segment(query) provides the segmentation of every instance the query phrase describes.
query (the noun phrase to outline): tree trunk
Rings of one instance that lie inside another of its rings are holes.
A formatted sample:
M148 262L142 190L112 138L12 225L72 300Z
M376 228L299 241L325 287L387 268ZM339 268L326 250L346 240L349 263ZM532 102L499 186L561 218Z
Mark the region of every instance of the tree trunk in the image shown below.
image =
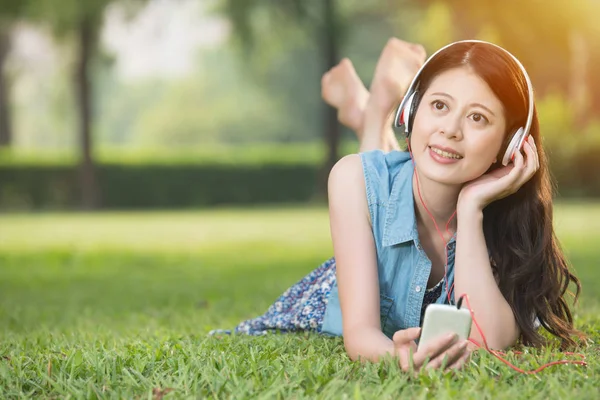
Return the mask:
M9 87L9 80L6 73L5 68L6 61L10 50L10 33L9 24L5 21L0 21L0 147L6 147L10 146L12 139L12 129L10 108Z
M91 135L92 119L92 98L91 93L92 89L90 81L89 70L89 63L93 51L95 40L95 33L94 26L88 18L84 17L80 23L78 34L79 48L75 78L75 82L77 95L77 103L79 114L80 157L79 170L80 198L80 206L87 210L94 209L99 207L99 193L97 183L95 170L92 158L92 139Z
M324 64L324 72L336 65L338 58L338 34L338 21L335 9L335 0L324 0L324 16L320 43ZM334 164L338 161L338 150L340 138L340 126L337 119L337 111L324 103L324 133L327 150L327 156L321 176L322 193L327 193L327 181L329 173Z

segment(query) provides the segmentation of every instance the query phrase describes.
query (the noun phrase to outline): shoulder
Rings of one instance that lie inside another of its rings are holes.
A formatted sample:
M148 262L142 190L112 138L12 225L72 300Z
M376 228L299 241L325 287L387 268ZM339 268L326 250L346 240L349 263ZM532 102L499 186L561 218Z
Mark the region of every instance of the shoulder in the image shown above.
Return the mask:
M371 150L373 151L347 155L341 158L332 168L331 175L336 175L341 174L345 175L349 173L355 175L371 170L382 173L395 174L407 163L412 161L408 152L398 151L394 151L386 153L381 150Z
M363 177L363 169L361 159L358 154L352 154L343 157L336 163L330 172L328 182L328 197L330 220L330 224L344 224L355 218L360 218L365 215L369 220L369 207L367 199L365 195L365 181Z
M412 162L409 152L395 151L385 153L380 150L373 151L362 153L360 155L364 172L364 177L367 194L370 203L386 203L389 197L395 184L400 181L401 185L404 181L408 181L412 176Z
M360 156L357 154L351 154L343 157L334 165L330 172L328 180L329 197L340 195L346 195L354 193L364 192L363 168Z
M391 180L407 168L403 168L412 162L409 153L401 151L393 151L385 154L381 149L360 154L365 176L368 179L376 179L381 180L386 178Z
M379 149L367 152L348 155L340 159L331 170L328 183L328 195L330 208L345 209L352 206L347 203L355 203L355 212L368 208L369 219L374 222L377 218L379 207L388 204L390 200L403 194L411 195L412 163L409 153L398 151L385 153Z
M369 181L388 180L393 180L402 170L406 163L411 162L409 153L400 151L394 151L386 153L380 150L374 150L372 151L347 155L341 158L334 166L330 172L329 179L329 186L335 185L339 186L345 183L357 183L364 188L364 181L369 185Z

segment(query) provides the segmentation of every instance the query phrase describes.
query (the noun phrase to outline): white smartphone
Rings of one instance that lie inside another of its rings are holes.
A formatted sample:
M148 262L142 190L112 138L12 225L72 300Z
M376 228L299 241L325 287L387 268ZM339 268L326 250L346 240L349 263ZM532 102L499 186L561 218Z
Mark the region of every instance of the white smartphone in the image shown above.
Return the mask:
M418 348L424 346L432 340L434 340L447 333L454 333L458 335L459 340L464 340L468 339L470 333L472 321L471 314L468 308L464 307L458 308L454 305L436 304L430 304L425 311L424 321L419 341Z

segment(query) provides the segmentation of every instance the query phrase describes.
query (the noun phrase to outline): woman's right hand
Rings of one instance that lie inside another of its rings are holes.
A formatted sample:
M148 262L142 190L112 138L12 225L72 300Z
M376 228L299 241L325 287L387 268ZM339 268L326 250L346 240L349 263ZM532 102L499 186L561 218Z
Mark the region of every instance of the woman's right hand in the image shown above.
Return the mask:
M458 341L456 334L451 334L440 337L430 342L422 348L417 349L415 341L420 336L421 328L410 328L398 331L394 334L393 339L396 354L399 358L399 363L402 370L406 372L413 370L420 371L424 365L428 369L459 369L464 365L470 354L470 350L467 348L468 340Z

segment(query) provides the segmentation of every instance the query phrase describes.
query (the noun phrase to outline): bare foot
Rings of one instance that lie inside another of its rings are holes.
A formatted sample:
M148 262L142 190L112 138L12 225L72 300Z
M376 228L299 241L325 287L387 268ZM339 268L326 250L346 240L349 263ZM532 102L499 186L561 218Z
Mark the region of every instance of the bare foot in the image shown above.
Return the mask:
M386 44L377 63L373 80L371 84L370 91L373 98L380 106L392 106L399 103L415 75L424 63L426 54L424 49L421 45L409 43L396 38L391 38Z
M364 143L362 147L366 150L374 148L382 148L388 151L400 147L391 127L390 114L394 106L398 104L416 73L424 62L426 53L421 45L406 42L392 37L386 44L378 61L371 87L370 97L368 101L364 116L364 122L362 138Z
M350 60L344 57L340 63L323 75L321 82L321 90L322 98L330 105L334 107L338 110L338 120L344 125L350 128L356 132L360 140L361 138L364 111L369 97L369 93L358 76Z

